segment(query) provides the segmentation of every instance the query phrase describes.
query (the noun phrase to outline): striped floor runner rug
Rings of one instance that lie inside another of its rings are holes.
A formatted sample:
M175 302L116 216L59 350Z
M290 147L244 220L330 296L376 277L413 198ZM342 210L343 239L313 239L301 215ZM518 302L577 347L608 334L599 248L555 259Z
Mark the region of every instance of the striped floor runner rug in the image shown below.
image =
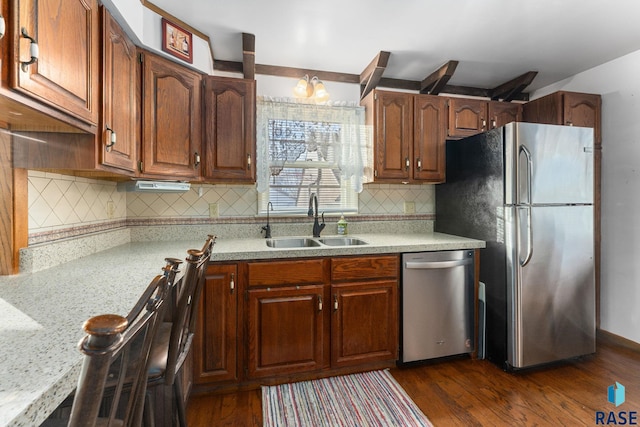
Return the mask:
M377 426L382 427L417 426L433 426L430 422L391 375L388 370L383 370L273 386L262 386L263 427L281 427L285 426L298 427L358 427Z

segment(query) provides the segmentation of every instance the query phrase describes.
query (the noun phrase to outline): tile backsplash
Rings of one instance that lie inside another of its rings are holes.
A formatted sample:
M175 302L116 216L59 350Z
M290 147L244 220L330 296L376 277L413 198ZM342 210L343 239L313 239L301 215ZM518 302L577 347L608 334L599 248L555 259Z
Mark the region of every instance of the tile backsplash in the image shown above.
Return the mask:
M29 171L28 195L29 199L29 233L31 242L33 236L50 234L60 230L75 228L91 230L106 224L123 224L132 219L203 218L209 218L209 204L217 203L220 218L255 217L257 212L257 193L254 186L195 184L186 193L132 193L118 192L116 182L35 171ZM404 201L415 202L415 214L435 214L435 185L407 185L367 184L359 197L359 215L404 215Z

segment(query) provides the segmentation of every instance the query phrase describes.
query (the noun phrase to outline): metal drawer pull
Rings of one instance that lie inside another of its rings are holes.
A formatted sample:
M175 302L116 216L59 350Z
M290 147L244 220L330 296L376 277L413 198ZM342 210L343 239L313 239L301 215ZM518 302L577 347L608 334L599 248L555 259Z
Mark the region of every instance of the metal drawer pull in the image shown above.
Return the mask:
M230 293L233 294L234 292L235 286L234 273L231 274L230 285Z
M251 164L252 162L251 158L251 154L247 154L247 169L250 170L251 168Z
M106 152L110 152L112 148L116 143L117 137L116 133L109 125L105 125L107 131L111 132L110 141L110 142L105 145Z
M473 258L467 258L463 260L445 261L421 262L405 262L405 268L410 269L428 269L449 268L471 264L473 263Z
M4 17L1 14L0 16L0 38L1 40L4 36L6 29L6 25Z
M323 310L323 303L322 296L318 296L318 310L321 311Z
M36 62L39 56L39 48L37 43L35 39L28 35L27 30L23 27L21 30L22 37L26 38L31 42L30 47L30 52L31 60L27 62L21 62L21 68L23 72L27 72L28 66Z
M195 152L194 155L194 168L197 168L199 165L201 161L201 160L200 156L198 152Z

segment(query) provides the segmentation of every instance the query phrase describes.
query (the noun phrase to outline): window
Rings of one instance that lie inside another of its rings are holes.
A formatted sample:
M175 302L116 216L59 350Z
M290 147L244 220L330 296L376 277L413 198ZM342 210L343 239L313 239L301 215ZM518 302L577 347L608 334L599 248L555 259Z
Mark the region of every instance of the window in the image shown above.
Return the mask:
M363 124L363 110L359 107L341 107L283 102L261 101L258 105L258 185L260 214L266 212L267 204L271 201L274 211L283 214L308 214L311 193L317 195L320 212L341 213L357 212L358 204L357 191L362 191L363 174L367 148L368 133Z

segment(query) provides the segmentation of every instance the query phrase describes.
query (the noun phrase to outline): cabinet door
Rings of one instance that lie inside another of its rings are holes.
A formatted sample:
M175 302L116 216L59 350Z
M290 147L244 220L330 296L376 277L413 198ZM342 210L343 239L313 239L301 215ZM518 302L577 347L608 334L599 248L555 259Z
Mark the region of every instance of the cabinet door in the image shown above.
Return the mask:
M324 352L323 321L324 306L322 301L323 285L258 289L248 290L248 376L252 378L318 370L323 367Z
M492 129L503 126L509 123L522 120L522 108L521 104L493 101L489 101L488 106L489 127Z
M31 42L16 31L15 35L19 38L14 44L17 48L13 84L14 88L47 104L52 105L73 116L94 125L98 123L99 101L99 71L100 57L99 30L100 26L97 0L23 0L14 2L17 6L18 28L24 28L28 36L36 40L39 47L39 59L30 65L21 66L21 62L28 62L31 58L30 52Z
M399 180L410 180L411 150L413 135L413 95L405 93L375 91L374 96L374 145L375 179L382 181L386 179Z
M600 116L601 108L601 95L580 93L564 92L563 112L565 125L588 127L594 128L594 137L596 146L601 144Z
M200 174L201 126L201 75L198 73L164 58L145 52L143 56L142 94L143 112L143 146L141 172L146 176L155 176L188 179L198 178Z
M205 112L204 147L205 155L203 169L203 177L208 180L215 181L255 182L255 116L256 112L255 95L255 81L251 80L212 77L206 77L204 87L204 108Z
M449 98L449 110L448 133L448 137L464 137L476 134L487 130L487 102L481 100L458 98Z
M331 338L332 349L331 363L332 367L355 365L368 362L397 359L398 340L397 297L398 281L383 281L381 282L366 282L355 284L331 284L332 301Z
M138 157L138 144L139 126L138 103L136 79L137 71L137 60L136 47L113 18L106 8L102 7L103 29L103 105L101 131L98 136L99 158L100 165L113 167L135 173Z
M445 150L447 121L446 98L429 95L419 95L414 97L414 130L413 153L413 179L432 182L443 182L445 178Z
M194 382L203 383L237 379L237 291L235 286L237 279L237 267L234 263L227 265L214 265L208 266L205 276L205 283L201 299L193 350L193 362Z

